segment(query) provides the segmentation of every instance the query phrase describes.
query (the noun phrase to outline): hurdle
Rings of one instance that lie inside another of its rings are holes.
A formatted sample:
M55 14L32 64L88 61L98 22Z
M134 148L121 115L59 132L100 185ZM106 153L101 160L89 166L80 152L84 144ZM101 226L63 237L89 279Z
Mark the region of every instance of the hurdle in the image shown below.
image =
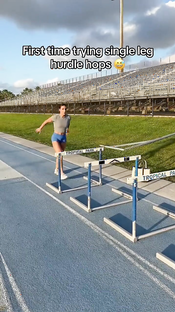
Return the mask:
M124 236L133 242L139 241L139 240L159 234L175 229L175 225L168 226L164 228L157 230L152 231L152 232L137 236L136 229L136 220L137 202L136 197L137 199L136 193L137 195L137 183L139 182L146 181L150 181L154 180L168 177L175 176L175 169L150 174L143 176L138 176L137 169L138 171L138 161L136 161L135 168L136 168L135 175L132 179L133 191L133 207L132 228L132 232L131 234L127 231L109 219L105 218L104 217L104 222L106 223L119 232ZM164 209L157 207L156 208L153 206L155 210L156 210L165 214L168 216L175 218L175 214L165 211L163 212Z
M87 184L86 186L81 186L74 188L63 190L62 191L61 175L61 157L64 156L77 155L91 153L95 152L99 152L99 161L102 160L102 152L104 151L104 147L99 147L95 148L91 148L78 150L67 151L56 153L55 152L55 157L58 157L58 187L56 187L49 183L46 183L46 187L47 186L59 194L67 192L74 191L87 188ZM99 181L92 180L93 184L92 186L97 186L102 185L102 167L100 163L99 166Z
M82 203L78 200L76 198L70 197L70 200L76 204L78 206L87 212L92 212L97 210L109 208L120 205L128 203L132 201L132 196L114 188L112 188L112 192L118 193L120 195L127 198L128 200L121 202L110 204L105 205L94 208L91 208L91 167L100 165L118 163L125 162L141 159L141 155L136 155L138 156L119 157L121 158L109 159L96 161L90 162L85 162L84 165L85 168L88 168L88 188L87 201L87 205L86 205Z

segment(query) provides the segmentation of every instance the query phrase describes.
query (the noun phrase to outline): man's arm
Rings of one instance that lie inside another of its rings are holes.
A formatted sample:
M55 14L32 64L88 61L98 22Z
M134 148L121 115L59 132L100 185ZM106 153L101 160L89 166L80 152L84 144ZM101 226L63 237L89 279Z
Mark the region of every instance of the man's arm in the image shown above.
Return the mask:
M35 130L37 131L35 132L40 133L42 129L43 129L46 124L53 122L53 120L51 116L50 118L49 118L42 123L40 127Z

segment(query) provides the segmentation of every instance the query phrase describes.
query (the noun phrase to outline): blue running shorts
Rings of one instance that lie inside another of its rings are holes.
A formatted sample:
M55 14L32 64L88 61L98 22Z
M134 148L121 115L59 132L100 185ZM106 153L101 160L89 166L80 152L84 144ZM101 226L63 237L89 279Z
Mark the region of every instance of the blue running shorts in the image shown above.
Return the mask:
M51 138L51 141L54 142L62 143L66 143L66 135L64 134L65 135L61 135L54 133L53 134Z

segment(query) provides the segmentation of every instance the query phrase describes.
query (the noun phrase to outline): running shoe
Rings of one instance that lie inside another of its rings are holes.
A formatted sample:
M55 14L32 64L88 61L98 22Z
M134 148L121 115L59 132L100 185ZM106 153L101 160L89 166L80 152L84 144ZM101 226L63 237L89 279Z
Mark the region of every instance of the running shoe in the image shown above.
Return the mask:
M57 175L58 175L58 169L55 169L54 174Z
M68 176L67 175L63 173L62 175L61 173L61 180L64 180L68 178Z

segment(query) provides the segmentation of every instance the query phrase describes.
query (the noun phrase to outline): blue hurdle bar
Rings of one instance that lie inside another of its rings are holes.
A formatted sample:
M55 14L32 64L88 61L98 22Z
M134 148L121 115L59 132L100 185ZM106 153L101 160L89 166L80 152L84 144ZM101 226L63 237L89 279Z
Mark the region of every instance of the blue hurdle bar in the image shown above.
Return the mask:
M59 193L63 192L61 190L61 156L59 153L58 160L58 187Z
M88 212L91 212L91 164L89 164L88 169Z
M132 219L132 232L133 240L135 240L137 236L136 235L136 219L137 203L137 179L134 179L133 184L133 200L132 204L133 208ZM135 175L137 178L138 174L138 160L140 159L136 158L135 163Z
M100 163L99 168L99 185L102 185L102 166ZM102 150L100 150L99 153L99 160L102 160Z

